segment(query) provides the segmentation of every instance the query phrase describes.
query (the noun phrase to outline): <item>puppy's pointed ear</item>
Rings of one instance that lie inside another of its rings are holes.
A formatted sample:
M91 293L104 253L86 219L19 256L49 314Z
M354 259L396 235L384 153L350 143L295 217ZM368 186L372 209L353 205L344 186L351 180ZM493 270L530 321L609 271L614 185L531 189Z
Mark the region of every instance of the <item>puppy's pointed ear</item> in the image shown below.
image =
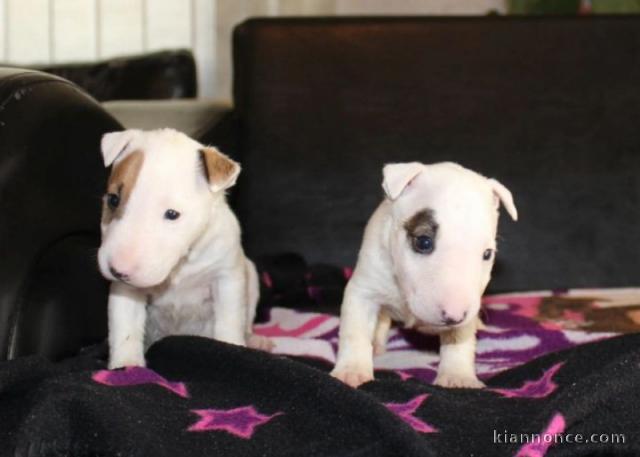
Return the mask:
M492 189L493 190L496 208L500 206L501 201L505 209L513 220L516 221L518 220L518 213L511 192L503 185L498 181L494 179L487 179Z
M131 129L122 131L107 133L102 136L101 145L101 149L105 166L108 167L114 163L118 158L122 158L127 151L132 140L138 136L141 132L141 130Z
M395 163L385 165L383 169L383 181L382 186L387 197L392 200L397 199L403 191L418 174L424 170L424 165L418 162L412 162L408 163Z
M234 185L241 170L240 164L230 158L213 147L206 147L199 150L205 174L212 192L217 192L228 188Z

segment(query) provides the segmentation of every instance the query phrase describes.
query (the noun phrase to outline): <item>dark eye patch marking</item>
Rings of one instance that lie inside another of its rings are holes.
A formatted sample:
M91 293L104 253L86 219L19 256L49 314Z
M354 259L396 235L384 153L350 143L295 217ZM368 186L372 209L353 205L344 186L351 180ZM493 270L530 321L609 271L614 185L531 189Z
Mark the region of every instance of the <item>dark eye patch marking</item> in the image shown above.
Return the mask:
M119 198L119 205L113 210L109 207L105 198L103 204L103 210L102 215L103 223L109 224L112 219L120 217L123 213L127 202L135 185L144 160L144 154L140 151L134 151L113 167L107 186L107 194L116 194Z
M404 223L404 227L409 237L426 236L435 237L439 226L435 218L435 213L432 209L426 208L417 212L409 219Z
M434 247L429 251L432 252L435 247L435 240L439 226L435 218L435 212L428 207L417 212L404 223L404 228L407 234L408 240L412 249L417 252L424 253L417 248L416 240L422 237L429 237L432 241Z

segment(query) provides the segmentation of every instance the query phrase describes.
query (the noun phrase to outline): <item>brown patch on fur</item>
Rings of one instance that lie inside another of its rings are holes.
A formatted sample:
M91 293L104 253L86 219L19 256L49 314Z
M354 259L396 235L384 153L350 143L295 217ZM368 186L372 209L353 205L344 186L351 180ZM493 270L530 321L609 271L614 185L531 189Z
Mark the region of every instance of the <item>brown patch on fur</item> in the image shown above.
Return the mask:
M438 225L435 219L434 212L432 209L427 208L417 212L409 219L404 223L404 227L409 237L428 236L434 238L438 229Z
M231 179L238 165L231 159L214 148L204 148L200 150L200 155L206 177L210 184L224 188L226 183Z
M103 223L109 223L113 218L117 218L121 216L137 180L141 168L144 160L144 154L140 151L134 151L113 167L107 186L107 194L115 194L119 196L120 202L117 208L113 211L108 205L105 197L103 204L103 211L102 213Z

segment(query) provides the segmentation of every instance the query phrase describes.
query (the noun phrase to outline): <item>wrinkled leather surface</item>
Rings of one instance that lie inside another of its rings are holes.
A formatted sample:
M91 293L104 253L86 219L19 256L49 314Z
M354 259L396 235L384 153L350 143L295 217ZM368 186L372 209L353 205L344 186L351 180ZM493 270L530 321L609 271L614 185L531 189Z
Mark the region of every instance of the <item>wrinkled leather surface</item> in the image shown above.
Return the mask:
M197 85L195 61L190 51L184 50L177 51L164 51L136 56L116 58L99 62L54 65L34 67L39 70L60 76L73 82L82 88L99 101L112 100L137 100L183 98L192 98L197 96Z
M256 257L287 252L299 253L310 263L354 265L366 221L381 199L381 168L385 162L418 160L425 162L452 160L500 180L513 191L521 218L517 225L502 215L498 258L491 290L638 285L640 278L640 84L640 17L564 18L372 18L251 20L236 28L234 50L235 117L240 133L236 153L242 160L243 171L235 196L249 255Z
M106 176L99 149L99 142L103 133L121 128L96 102L71 83L51 75L30 71L0 68L0 278L0 360L37 353L54 359L74 353L82 346L102 340L106 335L106 312L107 284L99 275L96 264L96 255L99 239L100 202Z

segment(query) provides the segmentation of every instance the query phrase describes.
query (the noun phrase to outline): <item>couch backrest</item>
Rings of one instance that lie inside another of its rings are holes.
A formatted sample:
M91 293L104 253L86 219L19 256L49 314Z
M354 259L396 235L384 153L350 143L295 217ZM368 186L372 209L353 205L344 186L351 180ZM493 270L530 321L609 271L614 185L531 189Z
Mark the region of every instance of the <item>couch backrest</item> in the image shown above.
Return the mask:
M83 62L35 66L35 69L59 76L75 83L99 101L114 100L138 100L192 98L197 96L197 82L195 58L189 50L169 50L139 55L113 58L96 62Z
M513 191L521 217L517 224L501 217L499 252L492 290L638 285L640 280L640 17L550 18L414 18L262 19L248 21L236 28L234 44L234 96L241 133L242 178L235 196L250 256L294 251L304 255L309 262L354 265L365 223L381 198L381 170L384 162L452 160L499 180Z

